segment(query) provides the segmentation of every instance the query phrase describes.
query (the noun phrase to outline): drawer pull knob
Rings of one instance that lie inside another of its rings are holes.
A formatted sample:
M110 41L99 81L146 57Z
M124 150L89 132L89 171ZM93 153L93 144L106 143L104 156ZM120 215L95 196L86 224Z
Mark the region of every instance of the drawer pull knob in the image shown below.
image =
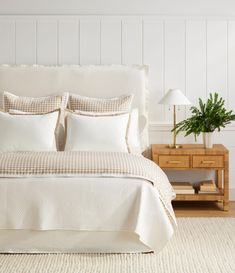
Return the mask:
M173 164L178 164L182 162L180 161L175 160L172 160L168 161L168 163Z
M215 161L209 160L205 160L201 162L204 164L211 164L215 163Z

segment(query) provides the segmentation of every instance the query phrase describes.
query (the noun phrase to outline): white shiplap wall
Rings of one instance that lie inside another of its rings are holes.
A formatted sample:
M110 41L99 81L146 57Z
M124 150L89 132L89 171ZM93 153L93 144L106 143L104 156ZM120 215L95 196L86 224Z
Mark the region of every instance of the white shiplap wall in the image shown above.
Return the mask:
M180 88L187 96L193 104L197 103L198 97L206 98L209 92L217 91L226 99L227 105L235 111L235 21L231 18L227 19L194 17L149 16L24 16L1 16L0 17L0 63L15 64L89 64L148 64L150 68L149 88L150 92L150 129L151 143L167 143L171 141L171 136L169 132L172 113L169 108L157 105L157 102L169 88ZM232 125L219 134L215 134L215 142L223 142L231 151L230 177L231 187L235 189L235 142L235 127ZM180 107L177 112L179 119L185 118L189 113L188 108ZM193 138L181 138L181 142L193 142Z

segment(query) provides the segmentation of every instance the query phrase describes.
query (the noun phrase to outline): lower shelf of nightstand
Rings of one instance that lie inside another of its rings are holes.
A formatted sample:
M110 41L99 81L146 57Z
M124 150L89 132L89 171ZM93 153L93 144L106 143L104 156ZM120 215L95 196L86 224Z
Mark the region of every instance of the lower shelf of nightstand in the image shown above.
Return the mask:
M219 193L200 194L177 194L175 199L173 200L176 201L197 201L195 200L204 201L213 201L224 200L224 195L222 190L220 190Z

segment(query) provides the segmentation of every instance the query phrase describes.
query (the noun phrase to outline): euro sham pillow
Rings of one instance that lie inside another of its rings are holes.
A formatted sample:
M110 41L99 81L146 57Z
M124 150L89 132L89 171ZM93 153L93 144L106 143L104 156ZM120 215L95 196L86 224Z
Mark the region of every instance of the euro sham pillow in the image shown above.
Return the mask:
M129 123L128 127L127 140L129 151L131 153L136 154L140 154L142 153L141 148L140 138L139 123L139 112L137 108L134 108L130 113ZM92 112L78 111L78 110L74 112L76 113L91 116L107 116L118 115L126 113L127 112L114 112L98 113Z
M11 93L5 91L3 94L3 101L4 111L6 112L24 114L30 113L31 114L44 114L60 109L60 114L59 123L56 129L56 137L57 149L60 151L64 149L64 110L67 106L69 94L65 92L61 95L53 95L45 97L27 97L17 96Z
M78 95L74 94L70 94L69 97L68 108L73 111L78 110L82 111L95 112L126 112L130 111L133 98L133 95L125 95L117 97L111 98L95 98Z
M129 127L127 140L128 142L130 153L137 154L141 154L142 152L140 139L139 120L139 113L138 108L134 108L131 112L130 114Z
M59 111L55 111L50 113L38 115L34 114L35 115L29 114L25 115L15 114L11 114L3 112L0 112L0 128L1 132L0 137L0 152L7 152L30 151L56 151L55 131L56 129L59 116Z
M11 109L12 110L18 110L23 112L27 112L40 114L44 114L53 111L57 109L62 109L66 108L67 103L68 99L68 93L64 93L63 95L55 95L44 97L38 97L36 98L32 97L28 97L18 96L8 92L4 91L3 96L3 107L5 112L7 112Z
M127 140L129 120L129 113L118 114L112 115L95 115L79 113L74 113L67 111L66 118L66 138L65 151L96 151L103 152L101 151L110 152L128 152L128 147Z

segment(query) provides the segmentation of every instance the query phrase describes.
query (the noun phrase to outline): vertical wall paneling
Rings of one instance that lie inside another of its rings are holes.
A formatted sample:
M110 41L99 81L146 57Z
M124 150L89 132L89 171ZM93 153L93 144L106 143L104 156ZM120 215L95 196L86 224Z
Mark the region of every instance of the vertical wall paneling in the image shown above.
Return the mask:
M122 21L122 63L125 64L142 64L143 59L142 44L143 40L142 39L142 18L138 17L137 18L133 17L135 18L124 18Z
M186 94L190 101L192 105L198 105L198 98L200 97L205 100L206 96L206 21L199 21L193 20L186 23ZM189 110L190 106L187 109L187 115L191 114Z
M228 23L228 105L229 109L233 109L234 112L235 110L235 59L235 21L231 21L229 22ZM235 188L235 168L234 164L230 164L230 186L231 188ZM234 140L230 143L229 152L230 150L230 162L235 162L235 144ZM222 143L225 139L227 140L231 138L232 140L233 138L234 132L227 132L229 133L227 137L223 139L222 138Z
M228 100L228 105L230 108L235 110L235 21L230 21L228 25L228 95L229 99Z
M16 64L34 64L37 62L36 55L36 21L34 20L28 19L25 19L21 20L17 20L16 23Z
M59 20L59 25L58 46L59 52L58 56L59 60L58 61L59 64L78 64L79 62L79 20L73 19L61 19L63 20Z
M88 18L82 18L80 21L80 63L83 64L100 64L100 40L101 36L100 23L100 19L91 17L92 18L86 17Z
M172 143L172 137L170 133L172 121L172 108L157 105L160 99L170 88L180 88L194 105L198 103L198 97L206 98L209 92L218 92L224 97L229 108L235 111L235 21L232 17L227 20L219 18L196 17L190 18L186 16L173 17L169 16L146 15L140 16L135 15L131 16L96 16L92 15L82 16L18 16L0 16L0 64L32 64L36 63L48 65L65 64L144 64L149 65L149 84L148 88L150 92L149 103L150 137L150 143ZM235 146L234 141L235 123L220 132L214 134L214 143L224 143L229 149L231 163L235 157ZM188 108L181 106L177 112L178 122L189 114ZM230 188L234 189L235 195L235 168L230 164ZM185 138L181 134L178 138L179 143L194 143L193 136ZM202 138L198 137L198 143L202 143Z
M121 19L119 18L107 17L101 19L101 63L104 64L121 64Z
M40 64L57 64L58 62L58 23L56 19L39 19L37 23L37 62Z
M180 88L189 98L193 104L197 103L199 97L205 97L210 92L218 91L224 97L231 108L235 110L235 33L235 21L215 20L178 18L180 19L162 18L155 16L94 16L9 16L0 18L0 63L16 64L31 64L35 63L44 64L113 64L139 64L143 63L149 65L150 69L149 81L150 99L150 122L172 122L172 111L169 111L169 107L164 108L156 103L169 88ZM179 120L185 117L184 106L177 111Z
M207 93L214 92L219 92L228 102L227 91L227 21L208 21L207 24Z
M14 19L10 20L4 19L0 19L0 63L3 64L14 64L15 62L15 23Z
M143 32L143 63L149 65L150 68L149 73L149 84L148 88L151 93L150 96L152 102L149 107L149 113L152 120L159 122L164 122L164 110L163 106L158 104L158 102L164 94L164 57L164 24L162 20L157 20L153 18L148 19L144 19Z
M164 54L165 60L165 93L170 89L175 88L179 88L183 92L185 92L185 49L185 20L178 19L180 20L165 20L165 50ZM178 121L185 118L185 108L185 106L177 107L177 115ZM166 111L165 114L166 120L172 121L172 109L167 106L165 107Z

